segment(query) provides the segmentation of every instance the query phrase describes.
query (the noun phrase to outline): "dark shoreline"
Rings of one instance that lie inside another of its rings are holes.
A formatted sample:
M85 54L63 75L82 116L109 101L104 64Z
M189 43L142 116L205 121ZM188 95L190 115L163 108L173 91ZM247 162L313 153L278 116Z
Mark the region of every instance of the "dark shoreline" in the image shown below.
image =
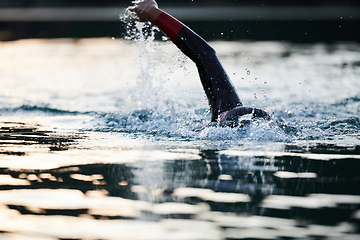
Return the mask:
M355 4L348 4L336 5L328 3L327 5L273 5L265 4L257 6L250 5L228 4L217 5L209 4L203 6L191 4L187 5L171 5L163 3L163 9L178 18L207 40L241 40L272 41L270 40L296 42L300 43L352 41L358 42L360 38L360 6ZM32 38L84 38L107 37L123 38L126 33L126 24L119 20L119 15L123 13L127 5L124 3L117 6L50 6L30 6L26 7L0 6L0 41L8 41Z

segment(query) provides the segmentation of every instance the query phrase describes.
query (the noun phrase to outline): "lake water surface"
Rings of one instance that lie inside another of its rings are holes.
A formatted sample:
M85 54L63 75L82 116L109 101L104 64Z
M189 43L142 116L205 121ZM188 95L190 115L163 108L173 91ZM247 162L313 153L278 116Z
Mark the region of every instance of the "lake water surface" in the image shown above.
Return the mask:
M23 40L0 43L0 239L230 239L360 239L360 47L359 43L309 44L295 44L284 42L211 42L245 105L259 107L271 113L273 121L254 122L240 129L208 128L198 132L192 130L205 126L211 117L195 66L172 43L165 41L154 41L150 38L133 40L117 39L91 39ZM280 128L274 120L281 122L286 127Z

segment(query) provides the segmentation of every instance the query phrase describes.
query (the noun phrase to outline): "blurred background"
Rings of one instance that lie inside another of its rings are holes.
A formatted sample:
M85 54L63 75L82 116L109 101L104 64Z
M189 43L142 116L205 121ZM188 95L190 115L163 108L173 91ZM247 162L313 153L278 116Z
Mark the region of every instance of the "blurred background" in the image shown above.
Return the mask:
M300 1L270 0L255 1L245 0L240 1L234 0L179 0L175 1L167 0L158 0L159 6L184 22L207 40L272 40L300 42L360 41L360 0L304 0ZM130 0L77 0L0 0L0 41L6 41L30 38L78 38L101 37L123 37L125 32L123 23L119 20L119 16L131 2Z

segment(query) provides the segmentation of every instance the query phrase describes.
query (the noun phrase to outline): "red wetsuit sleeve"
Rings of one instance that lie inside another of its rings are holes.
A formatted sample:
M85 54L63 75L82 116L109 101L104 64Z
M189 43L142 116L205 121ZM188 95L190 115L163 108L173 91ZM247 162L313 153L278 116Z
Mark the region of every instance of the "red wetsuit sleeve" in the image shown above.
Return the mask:
M161 31L163 31L176 45L176 42L177 36L179 32L185 25L173 17L164 12L162 12L158 17L155 22L155 25L158 26Z

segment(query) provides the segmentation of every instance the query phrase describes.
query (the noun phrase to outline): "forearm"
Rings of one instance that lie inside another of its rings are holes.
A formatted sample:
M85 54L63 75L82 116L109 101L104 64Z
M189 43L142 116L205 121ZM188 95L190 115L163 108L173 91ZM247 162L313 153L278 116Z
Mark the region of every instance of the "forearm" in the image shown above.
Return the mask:
M160 30L164 32L175 44L178 44L177 41L180 30L185 26L184 24L175 18L168 14L164 12L161 12L153 23L157 26L158 26Z

